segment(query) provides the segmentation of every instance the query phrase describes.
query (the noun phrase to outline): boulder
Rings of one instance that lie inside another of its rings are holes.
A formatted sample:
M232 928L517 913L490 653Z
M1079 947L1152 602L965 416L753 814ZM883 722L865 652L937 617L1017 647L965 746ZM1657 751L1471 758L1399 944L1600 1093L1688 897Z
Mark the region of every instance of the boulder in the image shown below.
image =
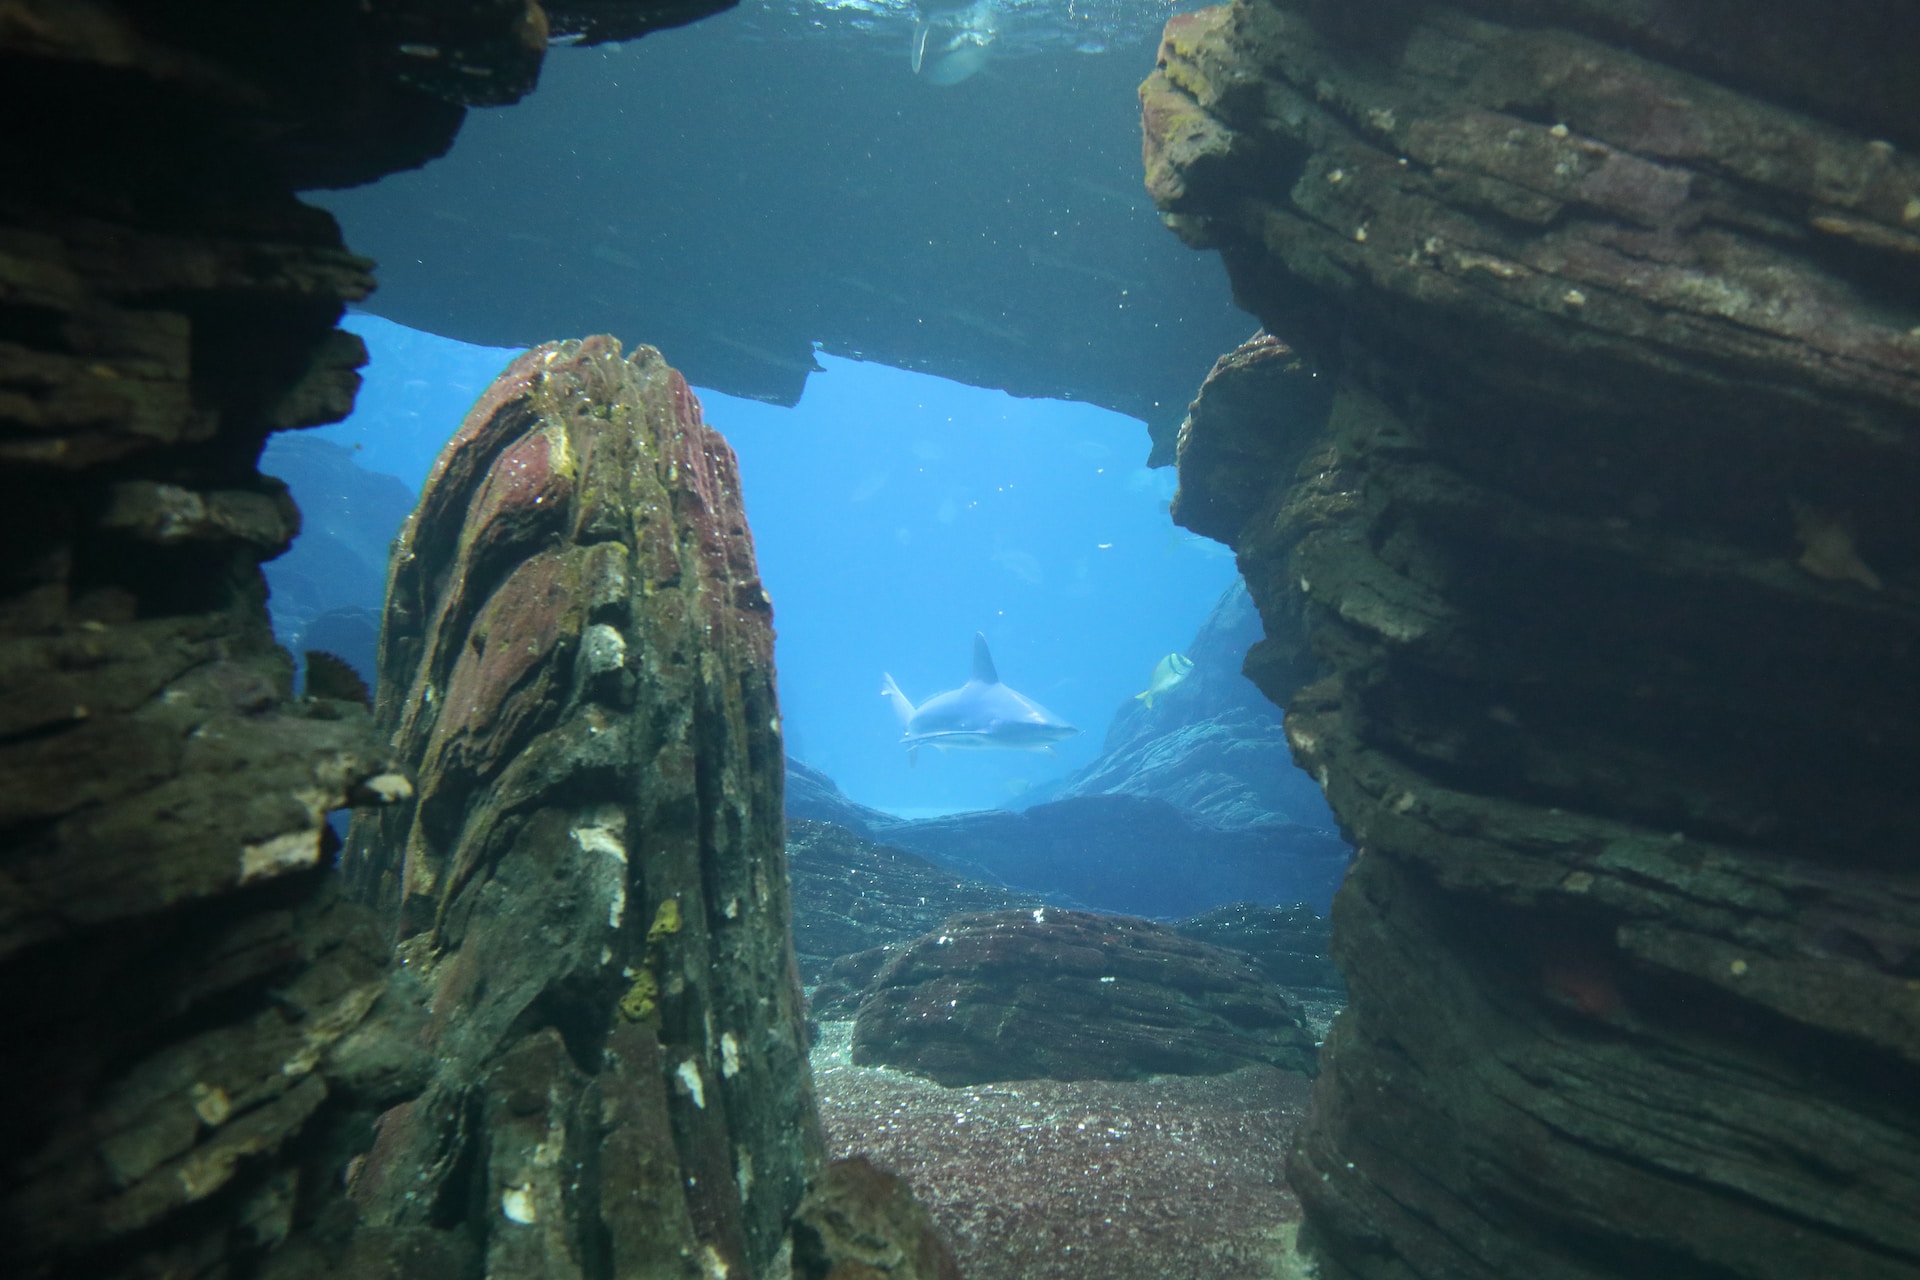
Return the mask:
M1276 908L1253 903L1238 903L1210 910L1177 923L1174 927L1181 935L1247 955L1269 981L1290 992L1324 992L1344 997L1344 982L1329 956L1330 922L1303 902Z
M1315 1046L1298 1007L1264 981L1244 956L1189 939L1150 921L1047 908L960 915L890 958L870 985L854 1025L853 1061L899 1067L950 1085L1019 1079L1137 1079L1154 1074L1218 1074L1256 1063L1311 1073Z
M834 960L920 937L956 914L1041 905L1041 899L966 878L916 855L861 839L845 829L825 823L794 819L788 823L786 847L791 889L794 943L804 982L819 983Z
M796 1217L795 1273L807 1280L962 1280L958 1264L926 1209L915 1197L905 1180L859 1156L833 1161L810 1190Z

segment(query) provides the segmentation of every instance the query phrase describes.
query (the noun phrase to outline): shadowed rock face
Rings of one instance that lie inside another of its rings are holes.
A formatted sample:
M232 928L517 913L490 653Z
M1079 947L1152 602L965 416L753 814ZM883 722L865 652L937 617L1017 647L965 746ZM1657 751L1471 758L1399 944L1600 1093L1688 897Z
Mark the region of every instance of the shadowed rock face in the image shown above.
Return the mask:
M382 641L379 719L417 778L417 800L353 830L343 874L399 928L402 956L430 993L426 1042L440 1066L424 1094L382 1115L352 1195L376 1231L446 1226L484 1253L489 1274L573 1274L604 1258L615 1274L679 1257L758 1276L771 1265L822 1146L808 1081L789 929L770 605L758 579L731 449L702 422L697 401L655 350L594 338L539 347L518 358L480 399L440 457L394 549Z
M1765 4L1722 34L1663 4L1289 4L1258 1L1174 18L1143 96L1149 186L1183 237L1218 250L1268 332L1220 361L1182 429L1178 520L1234 545L1267 631L1247 670L1287 712L1288 738L1361 851L1335 906L1334 953L1351 987L1290 1172L1326 1277L1911 1276L1920 1272L1920 1014L1914 1005L1920 906L1908 854L1920 807L1910 772L1920 753L1920 528L1911 519L1920 401L1920 164L1909 157L1912 79L1887 77L1886 49L1917 47L1911 18Z
M9 1277L244 1274L338 1226L339 1175L367 1118L419 1091L427 1076L417 982L392 966L385 922L336 893L327 811L405 793L362 707L290 698L292 663L271 641L259 563L286 550L300 516L256 461L269 434L335 420L350 409L363 349L334 322L372 288L371 264L345 251L331 219L294 199L301 184L366 181L441 153L471 103L508 104L531 87L551 33L635 33L663 11L645 2L538 6L514 2L208 6L23 1L0 17L0 146L0 676L0 1270ZM321 1272L428 1275L479 1260L428 1247L309 1255Z
M889 959L869 986L853 1030L853 1060L902 1067L949 1085L1018 1079L1139 1079L1151 1074L1218 1074L1256 1063L1311 1073L1315 1047L1298 1006L1262 980L1244 956L1191 939L1149 921L1048 908L960 915Z
M926 1208L917 1201L905 1180L870 1163L863 1155L833 1162L801 1207L795 1250L796 1263L803 1274L824 1276L827 1280L962 1280L958 1264L940 1236Z

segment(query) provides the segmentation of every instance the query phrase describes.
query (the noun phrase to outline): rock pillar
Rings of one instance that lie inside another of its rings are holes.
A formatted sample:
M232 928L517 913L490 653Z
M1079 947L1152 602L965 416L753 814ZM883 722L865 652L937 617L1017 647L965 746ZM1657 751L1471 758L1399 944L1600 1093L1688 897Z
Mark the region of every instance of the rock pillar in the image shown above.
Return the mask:
M490 1275L768 1276L786 1247L788 1221L821 1154L790 935L783 837L780 720L773 682L771 608L757 574L732 451L702 420L697 399L655 350L600 338L544 345L519 357L480 399L440 456L393 551L382 640L378 719L416 780L416 799L356 825L343 873L393 926L403 962L427 990L426 1044L440 1065L426 1092L381 1116L351 1194L374 1229L445 1229L483 1253Z
M1886 8L1579 3L1247 3L1175 17L1143 94L1148 182L1170 225L1195 245L1216 248L1266 332L1219 363L1182 429L1177 519L1234 546L1268 631L1247 669L1283 705L1295 758L1319 778L1360 855L1335 905L1334 948L1353 998L1327 1043L1313 1111L1289 1166L1325 1277L1909 1276L1920 1273L1920 897L1911 850L1920 821L1920 522L1920 176L1910 59L1920 28Z

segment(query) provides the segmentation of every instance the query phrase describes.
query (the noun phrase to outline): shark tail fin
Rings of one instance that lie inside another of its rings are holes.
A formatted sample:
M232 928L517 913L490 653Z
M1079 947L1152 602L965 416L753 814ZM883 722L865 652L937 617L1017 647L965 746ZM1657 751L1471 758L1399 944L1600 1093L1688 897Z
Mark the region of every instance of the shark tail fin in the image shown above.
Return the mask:
M983 633L976 632L974 640L972 679L984 684L999 684L999 677Z
M911 701L906 697L890 674L883 674L884 684L880 694L888 699L903 729L909 724L915 709Z

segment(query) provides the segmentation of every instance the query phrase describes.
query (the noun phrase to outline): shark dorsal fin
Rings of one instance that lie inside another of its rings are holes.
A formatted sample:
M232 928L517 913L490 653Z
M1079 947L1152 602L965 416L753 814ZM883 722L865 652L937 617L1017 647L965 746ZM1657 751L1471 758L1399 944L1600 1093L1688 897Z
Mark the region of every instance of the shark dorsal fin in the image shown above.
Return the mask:
M918 74L922 71L924 52L931 29L931 24L924 19L917 19L915 30L910 52L910 61L912 73Z
M998 684L999 680L995 666L983 633L976 632L974 643L972 680L986 684Z

